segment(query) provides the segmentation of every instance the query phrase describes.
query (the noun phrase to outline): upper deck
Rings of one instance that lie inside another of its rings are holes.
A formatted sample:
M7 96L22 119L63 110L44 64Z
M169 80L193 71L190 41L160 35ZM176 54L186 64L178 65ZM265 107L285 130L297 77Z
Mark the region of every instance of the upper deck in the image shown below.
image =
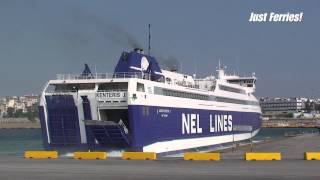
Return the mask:
M141 73L135 72L124 72L122 73L102 73L96 74L98 73L88 75L76 74L57 74L56 79L57 80L93 80L110 79L118 79L135 78L149 80L151 80L151 75L147 73L145 73L139 72Z
M164 77L157 80L153 80L151 74L142 72L128 72L106 73L74 74L58 74L54 80L49 81L49 84L75 84L84 83L82 84L90 83L94 83L117 82L124 82L128 81L133 78L138 79L160 83L166 84L173 87L175 86L186 87L188 88L212 92L218 89L225 91L240 93L245 94L254 92L248 89L243 83L231 83L225 80L230 76L226 75L222 78L220 77L216 78L213 76L201 79L195 79L191 76L186 75L174 72L169 72L163 70ZM238 79L233 77L232 79ZM241 77L238 77L240 81Z
M147 73L139 72L125 72L121 73L97 73L84 76L81 74L57 74L55 79L49 81L49 84L55 84L80 83L97 83L115 81L125 81L132 78L145 80L154 81L151 77L151 74ZM206 79L200 80L202 79L198 79L195 81L192 80L190 83L190 79L187 84L184 79L179 79L171 78L167 77L167 78L160 79L156 81L155 82L168 84L197 89L202 89L200 85L199 87L199 82L203 81L207 81ZM190 76L187 77L190 78Z
M155 58L144 54L142 52L123 52L113 73L92 73L88 65L86 63L84 71L80 74L58 74L55 79L49 81L49 82L43 91L47 94L68 93L72 92L81 93L91 93L123 91L134 93L138 92L138 87L142 86L147 90L149 94L161 95L174 97L205 100L210 98L214 101L228 102L238 104L256 104L256 99L251 95L255 89L255 76L245 78L238 76L227 75L222 67L218 69L217 77L212 75L204 78L196 78L196 74L192 76L174 71L165 70L160 68Z
M210 76L203 78L195 78L196 76L192 76L174 71L162 70L155 58L149 55L144 54L141 49L136 49L131 52L123 52L115 68L113 73L92 73L88 65L85 63L85 68L82 74L58 74L55 80L51 80L48 84L57 84L80 83L90 83L119 82L128 81L133 78L138 79L142 79L145 81L150 81L159 83L163 83L173 88L184 87L212 92L220 88L221 90L226 89L232 92L243 92L243 94L250 94L254 92L255 88L255 77L250 78L245 80L238 76L236 77L226 75L224 69L219 66L217 79L215 76Z

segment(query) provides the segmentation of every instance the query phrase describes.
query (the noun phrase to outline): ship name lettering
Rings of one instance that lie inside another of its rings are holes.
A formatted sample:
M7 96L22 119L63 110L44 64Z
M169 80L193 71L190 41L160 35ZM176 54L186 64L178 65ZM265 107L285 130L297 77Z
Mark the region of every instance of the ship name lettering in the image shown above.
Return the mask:
M97 97L100 98L119 98L121 96L120 92L104 92L102 93L97 93ZM125 94L123 94L123 97L125 97Z
M200 121L199 114L186 114L182 113L182 134L201 134L202 132L202 128L200 126Z
M210 115L210 132L231 132L232 130L232 115L214 115L214 120L212 115Z

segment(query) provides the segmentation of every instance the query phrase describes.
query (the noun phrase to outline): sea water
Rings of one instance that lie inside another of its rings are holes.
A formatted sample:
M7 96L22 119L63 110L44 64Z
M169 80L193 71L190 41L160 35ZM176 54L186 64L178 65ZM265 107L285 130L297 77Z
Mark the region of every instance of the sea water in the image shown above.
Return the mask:
M0 129L0 155L18 155L22 156L25 150L43 150L41 133L41 129Z

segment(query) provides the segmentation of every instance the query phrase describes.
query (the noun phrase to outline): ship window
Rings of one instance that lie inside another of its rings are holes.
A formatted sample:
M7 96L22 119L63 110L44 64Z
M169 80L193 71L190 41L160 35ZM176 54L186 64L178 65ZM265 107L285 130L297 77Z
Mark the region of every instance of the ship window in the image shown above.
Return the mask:
M53 85L55 90L53 91L58 92L70 91L87 90L93 90L95 88L95 84L93 83L85 83L81 84L57 84Z
M194 99L207 100L208 98L208 96L192 93L189 93L180 91L176 91L162 88L157 87L153 88L155 89L154 93L160 95L169 96L185 98Z
M241 89L230 87L229 86L219 85L219 88L222 90L231 92L245 94L245 91Z
M128 87L128 83L126 82L115 82L111 83L105 83L99 84L98 90L101 91L112 91L110 90L119 91L126 91Z
M254 101L249 101L236 99L221 97L215 97L215 100L219 102L231 103L236 104L251 105L259 106L259 103Z
M169 77L165 78L166 81L169 85L171 82L171 78L167 78Z
M205 100L221 102L228 103L239 104L248 105L252 105L259 106L259 102L253 101L243 100L230 98L213 96L202 95L202 94L191 93L180 91L176 91L158 87L154 87L154 94L166 96L170 96L177 97L193 99Z
M141 83L137 83L137 91L141 92L145 92L144 84Z
M79 90L93 90L95 88L95 84L91 83L86 83L84 84L79 84Z

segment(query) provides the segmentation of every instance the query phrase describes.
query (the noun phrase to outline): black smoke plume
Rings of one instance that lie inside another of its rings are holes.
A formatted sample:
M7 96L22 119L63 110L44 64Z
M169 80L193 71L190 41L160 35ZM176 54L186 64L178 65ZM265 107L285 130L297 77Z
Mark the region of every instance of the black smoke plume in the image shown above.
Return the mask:
M128 47L131 48L142 48L142 45L131 34L123 28L118 25L107 20L107 18L105 19L97 16L96 14L87 12L80 10L73 10L73 15L76 22L88 24L91 28L95 28L97 32L98 33L103 37L109 40L122 46Z
M157 59L159 63L162 68L170 71L178 71L180 70L181 72L181 64L178 59L179 58L177 58L173 56L167 56L167 57L159 55L160 56L156 56Z

